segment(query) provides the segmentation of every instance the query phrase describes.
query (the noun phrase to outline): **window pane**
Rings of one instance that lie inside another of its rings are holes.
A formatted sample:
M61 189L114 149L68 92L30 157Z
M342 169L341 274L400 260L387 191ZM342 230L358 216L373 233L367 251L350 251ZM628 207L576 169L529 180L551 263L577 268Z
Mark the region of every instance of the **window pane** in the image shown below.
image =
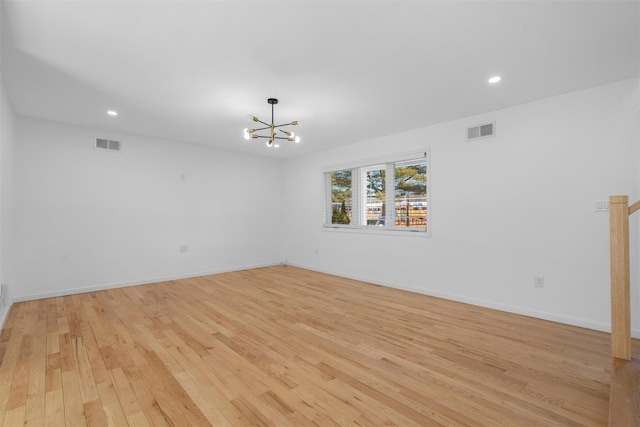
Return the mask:
M427 222L427 193L426 186L427 180L426 167L426 163L408 164L396 163L395 172L395 196L396 226L403 227L426 228Z
M332 213L331 224L351 224L352 212L352 170L343 170L339 171L331 172L331 191Z
M366 202L367 224L369 226L385 226L385 170L383 169L366 170Z

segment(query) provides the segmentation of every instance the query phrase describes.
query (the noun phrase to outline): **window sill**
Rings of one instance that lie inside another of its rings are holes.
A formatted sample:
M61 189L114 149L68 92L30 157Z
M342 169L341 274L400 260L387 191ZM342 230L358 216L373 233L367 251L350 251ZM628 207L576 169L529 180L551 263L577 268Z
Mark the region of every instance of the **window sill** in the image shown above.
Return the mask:
M430 237L430 230L418 229L404 229L399 227L395 228L389 228L372 226L368 227L347 226L327 225L322 225L322 232L354 233L357 234L370 234L383 235L398 236L423 237Z

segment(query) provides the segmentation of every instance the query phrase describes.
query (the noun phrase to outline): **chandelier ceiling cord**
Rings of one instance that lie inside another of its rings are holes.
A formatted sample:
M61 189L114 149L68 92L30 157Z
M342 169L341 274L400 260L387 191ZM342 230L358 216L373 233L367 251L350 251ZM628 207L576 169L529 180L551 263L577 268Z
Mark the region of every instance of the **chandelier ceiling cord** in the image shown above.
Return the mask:
M266 101L271 105L272 113L271 124L266 123L254 116L250 114L246 117L251 121L259 123L264 125L264 127L252 129L246 128L244 130L244 138L248 140L254 138L252 139L262 138L267 139L266 146L278 148L279 144L275 140L282 139L299 143L301 139L292 132L282 129L277 129L286 126L292 126L301 125L301 122L297 121L293 121L289 123L274 125L274 105L278 103L278 99L270 98ZM267 130L269 130L269 135L260 135L255 132ZM278 131L287 136L278 136Z

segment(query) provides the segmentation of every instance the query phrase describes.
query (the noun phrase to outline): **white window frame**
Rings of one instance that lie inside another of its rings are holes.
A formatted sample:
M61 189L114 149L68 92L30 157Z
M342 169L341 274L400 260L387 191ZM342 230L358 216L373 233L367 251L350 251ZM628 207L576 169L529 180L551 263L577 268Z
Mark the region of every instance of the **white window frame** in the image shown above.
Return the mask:
M391 155L380 158L371 159L328 166L323 168L324 199L323 204L322 231L350 232L395 235L405 235L429 237L431 233L431 225L430 150L426 149L421 151ZM426 185L427 197L426 206L427 224L425 228L411 228L392 225L379 226L367 225L366 210L362 208L366 203L367 191L366 184L366 171L385 169L386 183L393 183L393 191L385 191L385 204L386 212L384 212L385 224L395 224L395 164L415 160L417 164L423 158L426 165L427 180ZM344 170L352 170L352 203L351 207L352 223L357 218L357 224L334 224L330 223L332 216L332 206L331 173Z

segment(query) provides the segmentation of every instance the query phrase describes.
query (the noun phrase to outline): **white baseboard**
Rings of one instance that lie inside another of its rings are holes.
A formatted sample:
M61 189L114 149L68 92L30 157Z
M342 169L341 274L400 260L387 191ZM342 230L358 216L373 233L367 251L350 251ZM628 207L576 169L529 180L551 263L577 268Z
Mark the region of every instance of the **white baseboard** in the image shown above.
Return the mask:
M382 281L371 278L346 274L291 262L289 265L310 270L374 284L445 299L497 310L574 326L610 333L611 329L610 324L592 321L564 315L533 310L527 308L505 304L497 303L492 301L469 297L427 289L417 288L401 284ZM640 329L632 329L631 334L633 338L640 338Z
M121 282L117 282L106 284L95 285L77 288L71 288L38 294L16 296L13 300L14 303L69 295L132 286L162 282L203 276L265 267L280 265L280 263L266 263L264 264L257 264L205 271L157 277Z

